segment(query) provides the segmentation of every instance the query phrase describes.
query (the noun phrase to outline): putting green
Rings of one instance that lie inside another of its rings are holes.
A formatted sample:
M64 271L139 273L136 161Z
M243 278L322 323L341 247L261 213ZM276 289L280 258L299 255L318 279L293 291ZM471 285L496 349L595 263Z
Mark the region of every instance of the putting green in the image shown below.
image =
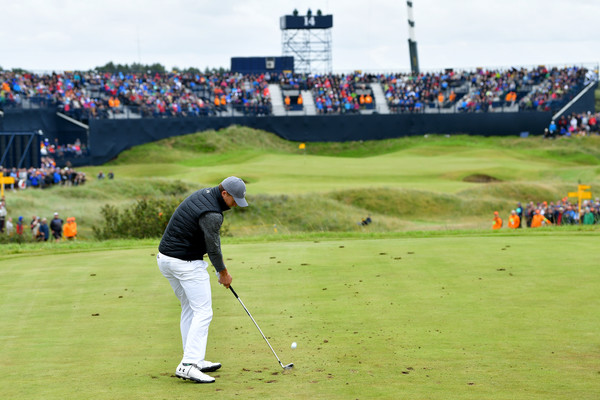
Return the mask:
M507 152L478 150L464 150L454 151L443 154L423 154L415 150L364 158L328 157L323 156L279 154L266 154L258 155L246 160L241 165L238 161L218 163L212 166L184 166L177 164L136 164L113 167L118 176L143 177L165 176L198 183L211 184L218 182L225 176L237 174L242 176L250 183L249 188L254 193L266 193L270 194L320 192L335 190L370 187L408 188L453 193L470 187L474 184L461 181L464 177L475 172L490 175L500 179L523 179L534 178L545 172L556 168L557 161L522 159Z
M0 392L3 398L65 399L77 396L92 399L177 399L212 396L219 398L299 398L322 399L374 398L463 399L596 399L600 389L597 360L600 356L598 283L600 276L598 256L594 253L599 234L543 230L535 233L410 237L257 242L224 243L224 254L234 279L234 287L271 342L283 362L296 364L295 370L284 373L247 315L230 292L213 284L214 319L211 328L207 358L224 363L213 385L195 385L172 377L181 354L177 300L155 266L155 246L120 250L95 250L67 253L21 254L1 259L0 280L2 307L0 313ZM289 349L294 340L299 348Z

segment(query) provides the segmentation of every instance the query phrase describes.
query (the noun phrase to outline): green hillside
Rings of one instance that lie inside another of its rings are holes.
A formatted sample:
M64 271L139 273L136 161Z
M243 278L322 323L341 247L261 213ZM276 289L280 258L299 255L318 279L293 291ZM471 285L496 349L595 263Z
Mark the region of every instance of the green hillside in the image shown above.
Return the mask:
M23 215L28 222L32 215L50 216L57 210L63 217L76 216L83 238L91 238L92 227L102 222L99 210L107 203L123 209L143 198L183 197L199 187L216 185L224 177L237 174L247 182L250 207L246 210L234 210L228 219L229 231L236 236L272 233L293 233L317 231L350 231L365 230L378 232L439 229L487 229L494 209L506 215L517 202L555 201L564 197L581 182L597 187L600 182L600 137L547 140L539 138L447 136L434 135L377 141L337 143L308 143L305 150L272 134L243 127L234 126L218 131L210 131L166 139L129 149L107 165L83 168L90 180L84 187L61 187L43 191L30 190L7 194L7 205L11 216ZM117 179L99 181L94 178L100 170L114 172ZM369 214L375 222L366 228L357 224Z

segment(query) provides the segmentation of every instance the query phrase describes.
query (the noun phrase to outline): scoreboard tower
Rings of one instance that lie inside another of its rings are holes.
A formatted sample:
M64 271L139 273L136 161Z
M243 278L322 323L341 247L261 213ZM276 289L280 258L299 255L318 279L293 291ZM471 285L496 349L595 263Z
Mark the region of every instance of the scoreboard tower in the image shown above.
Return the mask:
M280 17L280 28L282 32L282 56L294 56L294 71L300 73L332 73L331 43L331 29L333 26L333 15L322 15L319 11L315 16L309 9L306 15L287 15Z

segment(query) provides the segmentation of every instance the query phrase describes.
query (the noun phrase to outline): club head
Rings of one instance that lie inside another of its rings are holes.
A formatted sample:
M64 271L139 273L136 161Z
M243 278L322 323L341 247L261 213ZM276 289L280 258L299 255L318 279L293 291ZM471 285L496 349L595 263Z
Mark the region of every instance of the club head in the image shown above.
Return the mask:
M284 369L288 370L293 368L294 364L292 363L286 365L282 365L283 369Z

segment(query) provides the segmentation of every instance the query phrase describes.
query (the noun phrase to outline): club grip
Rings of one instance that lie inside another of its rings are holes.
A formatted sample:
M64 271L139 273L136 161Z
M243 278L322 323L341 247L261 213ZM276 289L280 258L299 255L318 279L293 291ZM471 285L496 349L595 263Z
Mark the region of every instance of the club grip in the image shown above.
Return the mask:
M229 288L233 294L236 298L239 298L237 294L231 285L230 287L229 285Z

